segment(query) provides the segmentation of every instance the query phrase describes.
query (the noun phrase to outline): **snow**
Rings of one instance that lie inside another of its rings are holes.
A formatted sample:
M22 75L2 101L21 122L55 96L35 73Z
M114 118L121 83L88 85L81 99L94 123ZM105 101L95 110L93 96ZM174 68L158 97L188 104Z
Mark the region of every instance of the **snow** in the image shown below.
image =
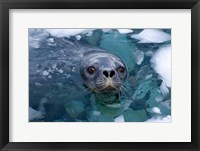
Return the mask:
M159 29L144 29L143 31L138 34L134 34L130 37L138 40L140 41L137 43L163 43L163 42L171 40L171 36L168 34Z
M88 32L90 36L91 34L94 29L45 29L45 31L49 33L53 36L60 37L67 37L69 38L70 36L74 36L78 35L82 33L83 34L88 34Z
M120 34L125 34L132 33L134 31L130 29L117 29Z
M168 115L165 117L160 117L162 116L156 117L154 117L144 122L155 123L164 123L162 122L167 123L173 122L172 121L171 117L172 116Z
M114 122L124 122L124 116L122 115L119 116L114 119Z
M167 87L171 87L171 45L166 45L158 49L154 55L151 59L150 61L152 64L153 69L160 75ZM163 91L165 91L164 89Z

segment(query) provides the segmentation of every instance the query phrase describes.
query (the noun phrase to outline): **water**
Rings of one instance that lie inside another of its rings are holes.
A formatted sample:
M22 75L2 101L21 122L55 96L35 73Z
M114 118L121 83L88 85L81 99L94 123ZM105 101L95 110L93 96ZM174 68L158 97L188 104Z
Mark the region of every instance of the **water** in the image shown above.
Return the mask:
M147 121L154 122L165 122L171 120L171 33L171 29L29 29L29 121L32 122L112 122L143 122ZM119 102L112 104L99 105L96 99L107 100L114 95L106 96L95 94L86 90L79 75L79 65L84 53L92 49L103 49L116 55L121 57L127 65L129 72L125 87Z

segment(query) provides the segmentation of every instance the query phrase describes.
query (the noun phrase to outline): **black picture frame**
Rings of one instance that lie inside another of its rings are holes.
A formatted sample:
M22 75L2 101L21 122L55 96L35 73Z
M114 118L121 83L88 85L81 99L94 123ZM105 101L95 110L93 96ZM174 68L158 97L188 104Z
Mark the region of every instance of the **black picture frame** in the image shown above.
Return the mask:
M0 147L2 151L14 150L20 151L31 150L35 151L42 150L89 150L133 150L135 151L140 150L147 151L145 150L174 151L172 150L181 151L200 151L200 109L199 94L198 92L200 83L199 76L200 71L199 67L200 61L199 62L200 57L199 53L200 49L200 4L199 0L117 0L94 0L96 1L88 0L0 0L0 34L1 32L0 41L0 140ZM192 108L191 119L192 119L191 126L192 127L191 134L192 137L191 142L162 142L164 143L156 142L142 142L136 143L120 142L97 142L93 143L89 142L88 143L80 142L67 143L59 142L50 143L44 142L41 143L37 142L32 143L30 142L9 142L9 9L191 9L191 50L192 55L191 62L192 66L191 79Z

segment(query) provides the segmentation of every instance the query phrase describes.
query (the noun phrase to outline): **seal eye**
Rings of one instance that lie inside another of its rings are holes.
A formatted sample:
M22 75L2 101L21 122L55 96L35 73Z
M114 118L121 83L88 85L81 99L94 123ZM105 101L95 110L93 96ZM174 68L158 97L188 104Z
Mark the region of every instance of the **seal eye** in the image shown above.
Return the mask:
M125 72L125 68L123 67L118 67L117 69L120 73L124 73Z
M93 66L91 66L87 68L88 73L93 74L96 70L97 69Z

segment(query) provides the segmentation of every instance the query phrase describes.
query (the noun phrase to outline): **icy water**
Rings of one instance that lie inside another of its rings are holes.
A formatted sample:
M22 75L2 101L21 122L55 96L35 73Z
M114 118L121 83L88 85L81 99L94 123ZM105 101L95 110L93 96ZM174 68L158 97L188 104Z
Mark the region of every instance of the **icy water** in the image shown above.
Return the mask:
M171 33L171 29L29 29L29 121L32 122L171 122ZM105 104L102 106L98 106L97 98L104 100L109 98L99 94L95 94L85 88L79 74L79 69L80 61L85 52L92 50L90 49L104 50L114 54L122 58L126 64L128 69L128 77L125 83L125 87L119 101L113 104Z

